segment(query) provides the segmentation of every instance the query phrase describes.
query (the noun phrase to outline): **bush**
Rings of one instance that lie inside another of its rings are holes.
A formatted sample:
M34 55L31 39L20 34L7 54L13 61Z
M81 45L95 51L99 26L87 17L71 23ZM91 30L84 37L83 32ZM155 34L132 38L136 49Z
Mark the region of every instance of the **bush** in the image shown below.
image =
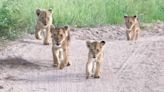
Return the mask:
M24 26L23 26L25 23L27 21L22 18L23 16L21 14L21 8L22 8L18 2L17 0L6 0L8 1L4 1L2 4L2 7L0 9L0 37L4 39L10 39L12 40L20 36L20 35L23 31L20 30L24 29Z

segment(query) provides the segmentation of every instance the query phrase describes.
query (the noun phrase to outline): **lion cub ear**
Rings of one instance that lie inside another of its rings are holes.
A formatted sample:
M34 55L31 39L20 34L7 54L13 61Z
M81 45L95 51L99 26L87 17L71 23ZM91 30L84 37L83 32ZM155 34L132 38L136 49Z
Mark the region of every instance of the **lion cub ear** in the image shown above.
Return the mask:
M100 42L101 46L104 46L106 42L104 41L102 41Z
M135 15L131 18L135 19L138 19L136 15Z
M134 14L133 18L136 22L137 21L139 20L137 16L135 15Z
M67 37L69 34L69 27L68 26L64 26L63 28L66 34Z
M52 34L55 29L55 26L53 25L51 25L50 27L50 31Z
M39 16L41 12L41 9L36 9L36 15Z
M68 26L64 26L64 30L68 30L70 28Z
M124 18L127 18L129 16L124 16Z
M90 41L86 41L86 44L89 49L91 45L91 42Z
M52 15L53 12L51 8L49 9L48 10Z

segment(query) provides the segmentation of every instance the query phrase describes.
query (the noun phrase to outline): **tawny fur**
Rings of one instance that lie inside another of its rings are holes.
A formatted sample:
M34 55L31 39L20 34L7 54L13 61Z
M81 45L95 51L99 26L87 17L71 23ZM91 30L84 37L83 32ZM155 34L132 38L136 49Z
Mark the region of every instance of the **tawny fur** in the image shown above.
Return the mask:
M52 40L52 45L53 61L53 65L54 67L58 67L58 68L62 69L66 66L69 66L70 64L68 60L69 49L70 37L70 31L68 27L67 26L63 27L59 27L55 28L54 26L51 26Z
M131 40L136 41L138 39L140 31L141 31L138 18L136 17L138 16L124 16L126 28L127 28L126 32L127 40Z
M41 33L45 33L44 37L44 41L43 44L45 45L49 45L51 36L50 28L52 24L53 19L52 16L52 10L51 9L47 10L45 10L37 9L36 11L37 19L35 29L35 35L36 39L40 39L38 40L42 39L42 37Z
M104 49L105 41L97 42L99 41L91 42L87 41L86 43L89 50L88 56L88 60L86 66L86 79L90 78L88 77L100 78L102 63L104 59Z

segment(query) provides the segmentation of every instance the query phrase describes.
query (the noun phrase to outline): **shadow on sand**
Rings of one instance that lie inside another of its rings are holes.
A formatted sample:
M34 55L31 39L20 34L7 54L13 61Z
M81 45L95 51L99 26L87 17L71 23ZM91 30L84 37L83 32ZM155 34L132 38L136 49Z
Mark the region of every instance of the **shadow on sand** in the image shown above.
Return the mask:
M40 69L40 66L31 62L28 61L19 57L11 58L10 57L5 59L0 59L0 65L1 67L14 68L29 68L36 69Z
M35 40L36 41L30 40L20 40L21 43L33 44L38 45L43 45L43 43L42 43L40 39L40 42L38 42ZM38 39L38 41L39 41L39 40Z

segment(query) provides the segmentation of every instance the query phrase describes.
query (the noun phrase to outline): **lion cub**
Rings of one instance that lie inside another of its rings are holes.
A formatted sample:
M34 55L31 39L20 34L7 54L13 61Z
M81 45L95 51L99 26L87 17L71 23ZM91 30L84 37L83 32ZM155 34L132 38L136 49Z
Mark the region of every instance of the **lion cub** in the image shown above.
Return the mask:
M103 56L104 52L103 54L104 49L105 41L97 42L98 41L93 42L87 41L86 43L89 50L88 57L88 61L86 65L86 78L87 80L90 76L96 78L100 78L101 66L102 63L104 58Z
M37 22L35 28L35 35L36 39L41 39L41 33L45 31L43 30L46 30L43 44L45 45L49 45L49 42L51 37L50 26L52 25L53 17L52 19L52 14L53 14L51 9L47 10L45 10L37 9L36 12L37 18Z
M125 22L125 24L127 28L126 32L127 38L127 40L137 40L140 32L141 31L138 18L136 17L138 16L124 16Z
M52 42L52 46L53 60L54 64L52 65L55 67L59 67L57 68L63 69L65 66L69 66L70 64L68 60L69 47L70 39L70 31L68 27L69 26L60 27L56 27L56 28L53 26L51 26Z

